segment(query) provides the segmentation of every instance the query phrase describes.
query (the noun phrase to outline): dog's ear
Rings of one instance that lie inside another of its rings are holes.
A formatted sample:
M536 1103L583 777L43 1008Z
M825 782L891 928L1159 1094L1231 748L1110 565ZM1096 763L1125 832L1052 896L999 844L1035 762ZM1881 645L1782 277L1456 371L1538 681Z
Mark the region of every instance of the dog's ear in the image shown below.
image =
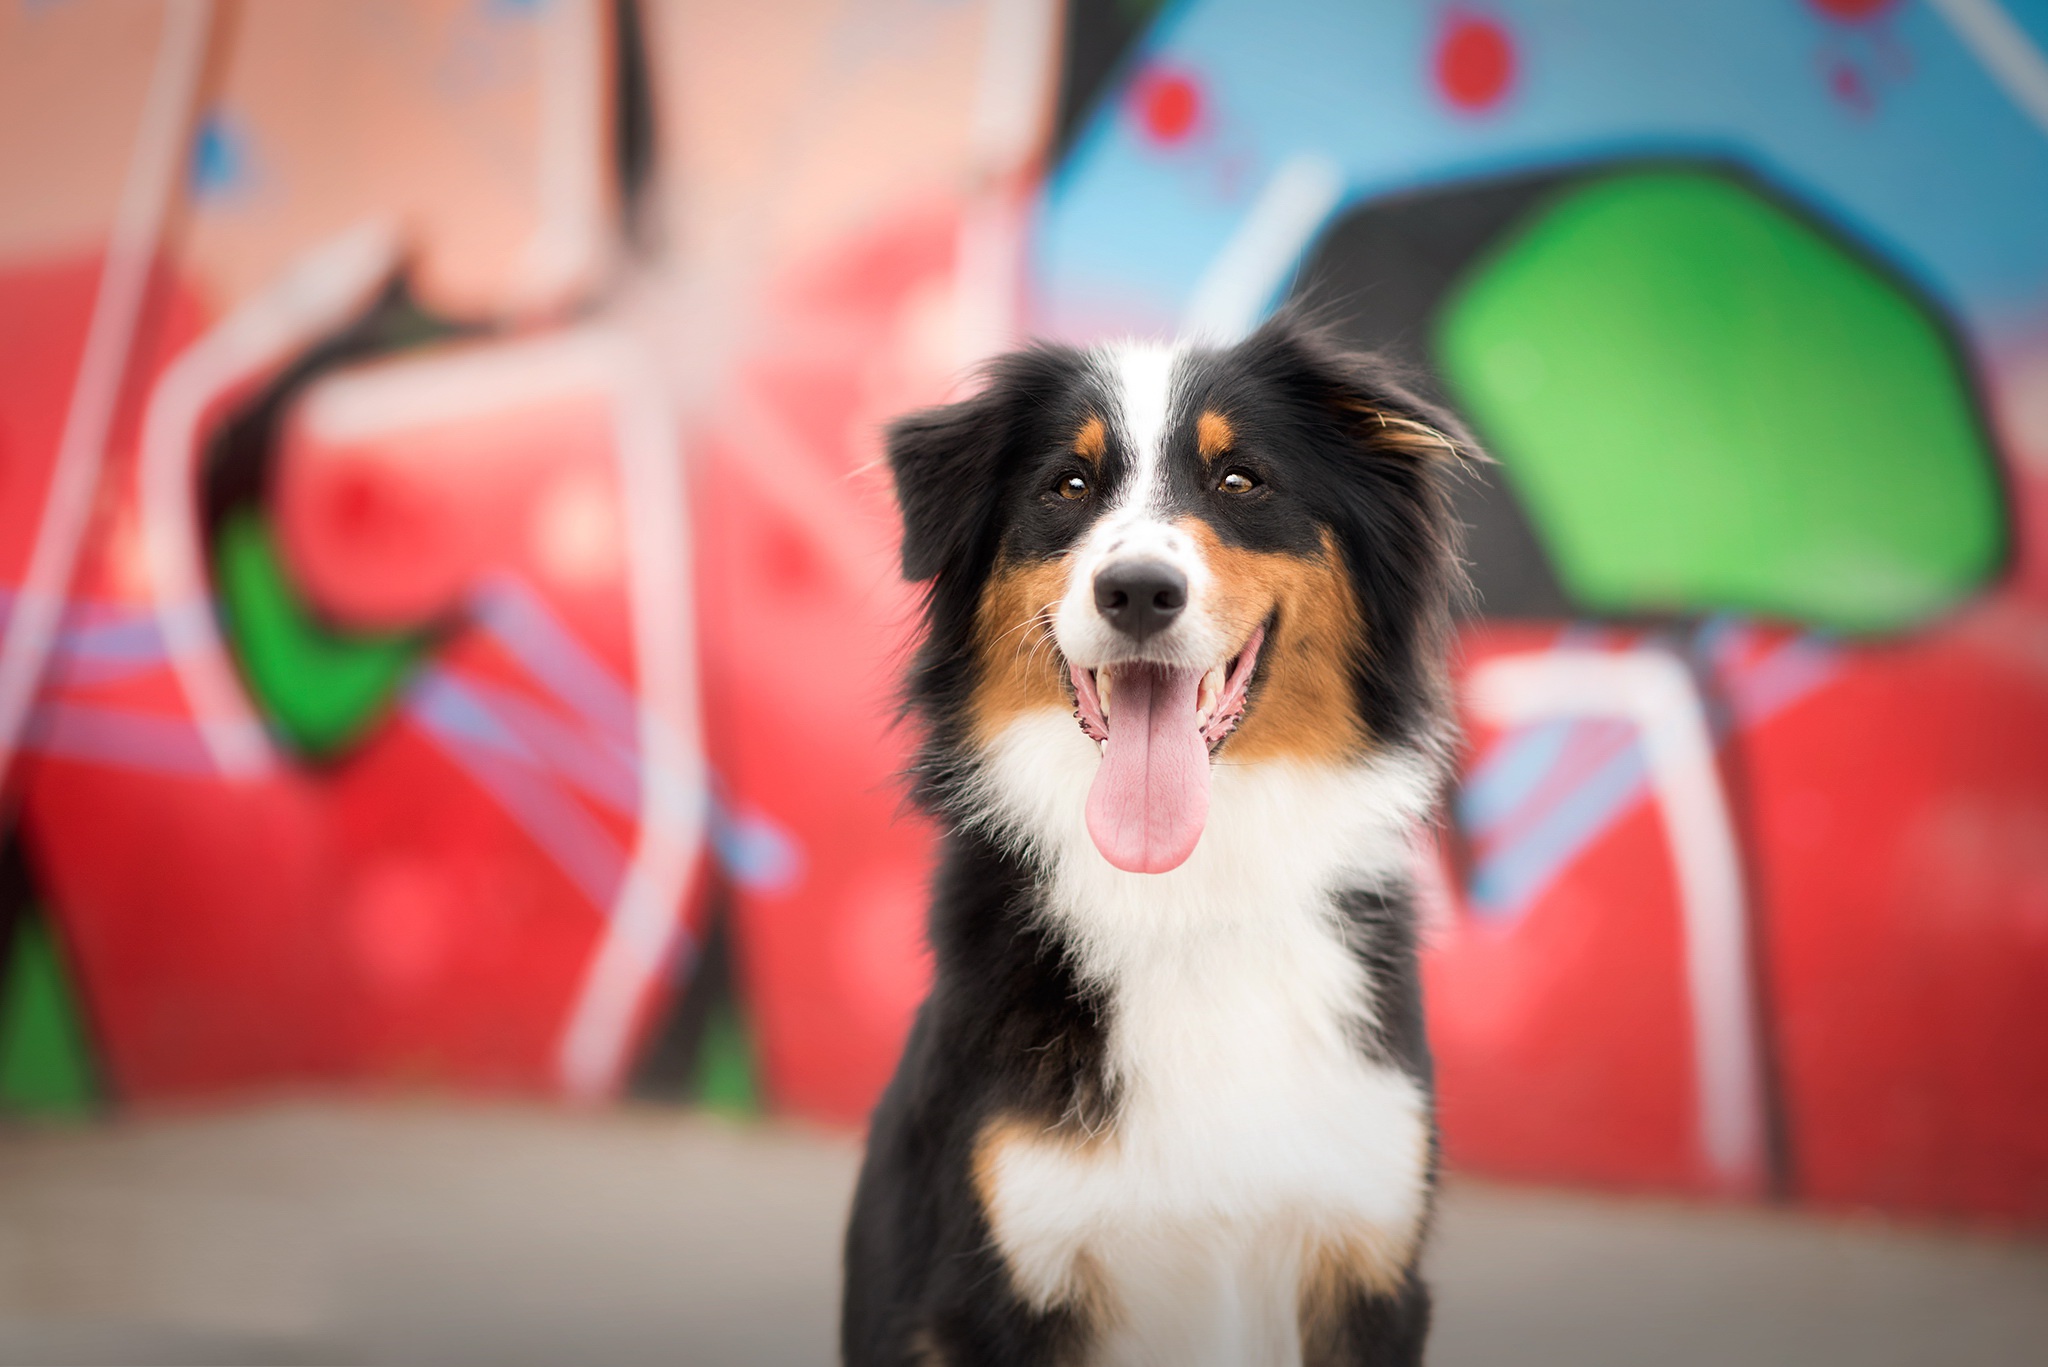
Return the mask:
M912 413L893 422L887 430L887 451L903 526L901 558L904 577L912 581L930 580L967 554L992 514L1004 440L1001 397L991 388L968 400Z
M1283 310L1244 343L1264 366L1309 390L1304 397L1334 418L1357 446L1370 453L1441 463L1450 470L1468 463L1492 464L1456 415L1418 394L1401 366L1383 356L1350 351L1299 314Z
M970 564L981 552L990 552L1003 487L1039 434L1056 396L1082 364L1079 353L1058 346L1034 346L1000 358L987 366L985 387L972 398L898 418L887 430L887 450L903 524L902 563L905 578L914 581L931 580L952 567Z

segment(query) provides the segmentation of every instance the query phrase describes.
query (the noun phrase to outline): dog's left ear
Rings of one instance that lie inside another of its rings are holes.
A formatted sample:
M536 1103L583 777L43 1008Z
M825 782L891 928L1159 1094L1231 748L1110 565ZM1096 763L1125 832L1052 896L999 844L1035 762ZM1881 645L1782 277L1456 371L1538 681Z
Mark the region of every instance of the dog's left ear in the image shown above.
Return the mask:
M1022 460L1021 450L1040 421L1061 378L1078 364L1074 352L1043 345L1007 355L988 365L986 387L968 400L916 412L895 421L887 430L887 452L903 523L902 566L906 580L923 581L974 562L989 546L1005 476Z
M1371 453L1411 457L1423 462L1442 462L1448 472L1469 463L1492 464L1456 415L1417 394L1399 368L1382 357L1351 351L1293 313L1284 312L1269 321L1245 343L1278 373L1310 387L1309 400L1333 416L1358 446Z

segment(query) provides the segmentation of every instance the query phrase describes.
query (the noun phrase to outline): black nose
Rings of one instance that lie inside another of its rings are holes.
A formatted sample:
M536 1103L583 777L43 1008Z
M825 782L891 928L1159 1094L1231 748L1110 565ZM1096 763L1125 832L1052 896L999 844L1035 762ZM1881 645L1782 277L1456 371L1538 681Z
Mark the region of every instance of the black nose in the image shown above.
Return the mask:
M1114 564L1099 571L1094 580L1094 600L1099 611L1117 629L1137 641L1143 641L1169 626L1186 606L1187 586L1186 576L1170 566L1158 562L1142 561Z

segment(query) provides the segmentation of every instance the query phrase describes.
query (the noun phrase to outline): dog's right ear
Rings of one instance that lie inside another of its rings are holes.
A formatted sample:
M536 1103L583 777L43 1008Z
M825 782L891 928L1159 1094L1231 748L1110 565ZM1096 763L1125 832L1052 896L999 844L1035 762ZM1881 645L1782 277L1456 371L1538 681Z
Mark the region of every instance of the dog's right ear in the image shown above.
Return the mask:
M968 564L993 534L1006 474L1018 468L1059 392L1071 383L1081 364L1081 354L1063 346L1035 345L1002 357L987 366L987 385L971 399L906 415L887 428L887 450L903 525L902 562L905 578L914 581L930 580L951 567Z
M994 386L971 399L906 415L887 428L887 451L903 525L902 566L906 580L930 580L963 557L978 540L994 510L1004 438L1001 397Z

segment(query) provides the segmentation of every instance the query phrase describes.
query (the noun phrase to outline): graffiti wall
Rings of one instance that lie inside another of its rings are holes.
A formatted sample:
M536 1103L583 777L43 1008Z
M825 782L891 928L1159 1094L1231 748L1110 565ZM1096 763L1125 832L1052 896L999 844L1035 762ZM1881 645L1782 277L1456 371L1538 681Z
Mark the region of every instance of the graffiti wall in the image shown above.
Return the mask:
M1474 582L1458 660L1466 739L1459 787L1416 871L1431 907L1428 983L1449 1161L1506 1176L2041 1222L2048 1211L2048 674L2048 13L2013 0L1746 0L1712 5L895 0L762 6L557 0L215 5L202 0L63 0L0 16L0 442L1 1106L142 1108L308 1087L677 1097L857 1124L886 1076L926 977L920 917L932 835L902 808L893 690L915 601L898 577L880 423L968 385L973 362L1022 335L1239 334L1286 302L1403 359L1489 446L1458 491Z
M902 740L884 729L908 592L896 582L889 489L867 469L882 418L943 394L964 363L1009 334L1024 206L1048 102L1053 14L1042 6L781 7L750 18L696 5L452 4L52 5L9 12L5 84L22 102L7 178L52 194L9 197L7 342L6 753L29 1013L16 1050L51 1099L98 1088L128 1105L302 1084L451 1085L600 1097L621 1089L717 945L718 1029L668 1050L715 1048L742 1096L849 1122L865 1113L922 990L919 894L930 837L897 811ZM54 144L93 164L90 177L46 166Z

